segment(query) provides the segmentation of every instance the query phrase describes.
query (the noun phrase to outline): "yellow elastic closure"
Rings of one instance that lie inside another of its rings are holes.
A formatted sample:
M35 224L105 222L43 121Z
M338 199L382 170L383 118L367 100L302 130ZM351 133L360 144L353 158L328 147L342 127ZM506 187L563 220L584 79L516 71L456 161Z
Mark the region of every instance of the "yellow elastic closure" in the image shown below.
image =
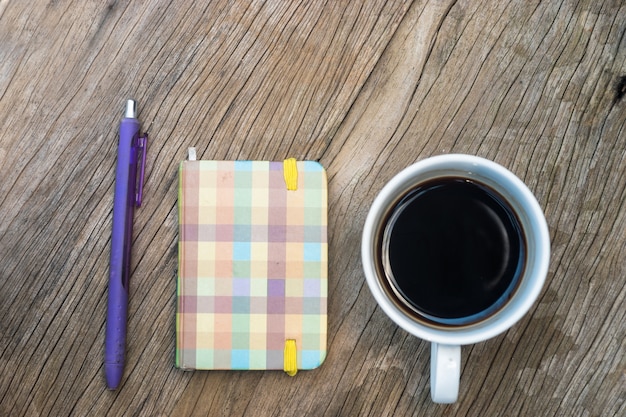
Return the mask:
M298 370L297 367L297 356L296 341L293 339L288 339L285 341L284 354L284 371L290 376L295 376Z
M296 160L295 158L284 159L283 167L284 171L284 177L287 188L287 190L297 190L297 182L298 176Z

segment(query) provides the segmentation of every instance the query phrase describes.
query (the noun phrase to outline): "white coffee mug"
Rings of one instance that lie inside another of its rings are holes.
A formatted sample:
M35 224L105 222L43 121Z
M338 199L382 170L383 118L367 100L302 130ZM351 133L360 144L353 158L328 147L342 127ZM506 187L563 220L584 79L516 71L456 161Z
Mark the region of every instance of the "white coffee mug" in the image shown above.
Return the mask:
M376 301L387 315L399 326L413 335L431 342L431 398L438 403L452 403L458 399L460 375L460 346L484 341L504 332L516 323L530 308L540 294L547 274L550 254L549 232L544 215L536 199L526 185L511 172L495 162L476 156L457 154L447 154L424 159L408 167L399 173L386 184L375 199L368 214L364 227L362 239L362 261L367 283ZM517 279L516 287L505 302L493 312L468 324L456 325L442 325L431 321L403 306L396 293L382 266L381 242L383 231L403 197L424 183L445 178L458 178L484 185L497 192L506 202L517 218L525 241L525 250L523 254L523 267Z

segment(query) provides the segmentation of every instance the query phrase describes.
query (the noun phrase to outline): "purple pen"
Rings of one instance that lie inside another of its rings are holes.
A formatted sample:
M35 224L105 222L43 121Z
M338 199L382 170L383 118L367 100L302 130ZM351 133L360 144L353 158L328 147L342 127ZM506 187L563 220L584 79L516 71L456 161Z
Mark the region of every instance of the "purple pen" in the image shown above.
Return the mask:
M105 373L108 388L113 390L117 388L122 378L124 366L126 338L128 295L134 207L141 205L143 186L147 139L147 135L140 135L140 124L136 117L136 102L132 100L127 100L125 116L120 123L118 154L116 172L111 243L110 272L109 276L108 303L105 344ZM140 163L138 176L138 164Z

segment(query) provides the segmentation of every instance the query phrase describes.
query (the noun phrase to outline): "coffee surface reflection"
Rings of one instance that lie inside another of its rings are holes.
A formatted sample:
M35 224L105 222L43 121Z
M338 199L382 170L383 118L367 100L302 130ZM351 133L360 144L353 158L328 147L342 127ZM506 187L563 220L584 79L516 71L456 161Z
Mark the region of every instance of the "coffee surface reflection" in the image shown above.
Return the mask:
M456 326L470 324L494 313L504 305L514 292L518 281L523 272L524 258L526 252L525 241L519 220L504 198L488 186L465 178L447 177L430 180L409 191L391 211L384 227L381 244L383 269L389 283L398 298L421 317L436 324Z

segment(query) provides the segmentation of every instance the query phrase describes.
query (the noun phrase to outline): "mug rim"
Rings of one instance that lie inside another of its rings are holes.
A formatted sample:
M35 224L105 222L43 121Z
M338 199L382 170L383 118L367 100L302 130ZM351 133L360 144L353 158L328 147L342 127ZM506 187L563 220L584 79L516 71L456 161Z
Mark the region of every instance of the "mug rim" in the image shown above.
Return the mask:
M375 198L368 213L363 229L361 252L362 263L368 285L379 306L398 325L409 333L428 341L452 345L464 345L479 342L493 337L507 330L525 315L537 299L543 287L548 270L550 253L550 244L548 226L542 210L533 194L524 182L503 166L493 161L477 156L465 154L445 154L425 158L410 165L395 175L381 190ZM437 178L445 170L458 171L459 175L480 181L488 178L494 181L487 185L494 186L509 202L519 217L523 217L524 234L533 242L528 242L526 266L518 287L509 302L493 315L471 325L455 327L450 326L442 327L428 324L406 313L390 300L381 282L385 277L378 277L375 258L376 232L385 215L398 197L426 179Z

